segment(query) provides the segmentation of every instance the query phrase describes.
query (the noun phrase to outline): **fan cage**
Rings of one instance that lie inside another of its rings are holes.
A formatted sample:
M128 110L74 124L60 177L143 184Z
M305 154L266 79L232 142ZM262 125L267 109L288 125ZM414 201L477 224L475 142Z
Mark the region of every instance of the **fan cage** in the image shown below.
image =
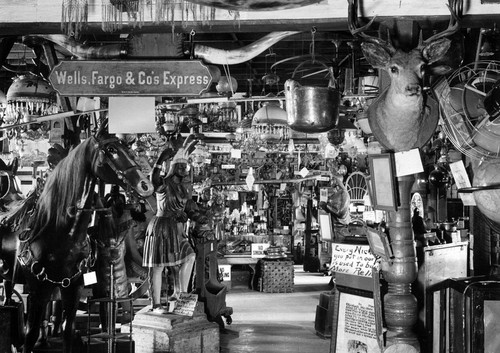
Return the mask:
M486 95L496 83L500 81L500 61L478 61L461 67L448 77L440 79L433 87L434 95L439 102L440 124L444 133L457 150L470 158L480 160L500 159L500 118L490 122L489 116L484 108L483 101Z

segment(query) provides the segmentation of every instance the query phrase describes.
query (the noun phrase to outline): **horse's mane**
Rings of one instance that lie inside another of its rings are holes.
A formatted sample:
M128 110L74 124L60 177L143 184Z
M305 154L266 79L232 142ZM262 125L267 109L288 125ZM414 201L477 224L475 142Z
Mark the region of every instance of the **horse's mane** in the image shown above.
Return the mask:
M92 166L96 159L97 147L95 149L96 139L91 137L78 145L70 151L66 157L62 159L48 176L36 207L35 214L36 218L34 228L38 230L50 225L59 228L69 224L68 219L69 218L68 209L77 205L82 193L83 188Z

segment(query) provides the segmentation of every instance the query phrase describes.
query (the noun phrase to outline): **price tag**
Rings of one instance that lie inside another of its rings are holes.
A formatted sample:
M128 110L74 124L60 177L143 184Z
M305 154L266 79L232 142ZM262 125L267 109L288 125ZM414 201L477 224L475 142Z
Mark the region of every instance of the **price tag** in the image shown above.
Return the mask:
M417 148L408 151L398 152L394 154L395 160L396 172L396 176L398 177L407 175L416 174L424 171L423 166L420 155L419 149Z
M95 271L91 271L83 274L84 283L84 287L85 286L91 285L97 283L96 273Z
M308 169L305 167L304 167L300 170L299 174L303 177L306 177L309 173Z
M241 150L239 149L232 149L231 152L231 158L241 159Z
M235 165L233 164L224 164L220 166L222 167L220 168L225 169L235 169Z
M326 188L321 188L320 191L320 201L327 202L328 200L328 189Z

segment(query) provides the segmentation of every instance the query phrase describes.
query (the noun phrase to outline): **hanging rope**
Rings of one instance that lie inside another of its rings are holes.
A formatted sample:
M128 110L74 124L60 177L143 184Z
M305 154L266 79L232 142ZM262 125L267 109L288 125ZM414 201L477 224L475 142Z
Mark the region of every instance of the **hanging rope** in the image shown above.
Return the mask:
M315 63L315 34L317 30L317 29L314 25L311 29L311 36L310 53L312 61L312 63Z
M228 81L228 84L231 91L231 96L233 96L235 92L234 93L233 85L230 72L229 65L227 59L227 55L226 57L226 64L223 64L223 68Z

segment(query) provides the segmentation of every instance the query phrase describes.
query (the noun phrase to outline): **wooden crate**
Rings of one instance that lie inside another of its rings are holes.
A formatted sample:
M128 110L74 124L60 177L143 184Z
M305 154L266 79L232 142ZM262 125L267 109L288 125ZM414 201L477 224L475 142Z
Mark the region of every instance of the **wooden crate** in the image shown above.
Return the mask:
M294 276L294 272L293 261L289 260L272 260L262 259L258 264L258 287L260 291L270 293L288 293L293 292Z

